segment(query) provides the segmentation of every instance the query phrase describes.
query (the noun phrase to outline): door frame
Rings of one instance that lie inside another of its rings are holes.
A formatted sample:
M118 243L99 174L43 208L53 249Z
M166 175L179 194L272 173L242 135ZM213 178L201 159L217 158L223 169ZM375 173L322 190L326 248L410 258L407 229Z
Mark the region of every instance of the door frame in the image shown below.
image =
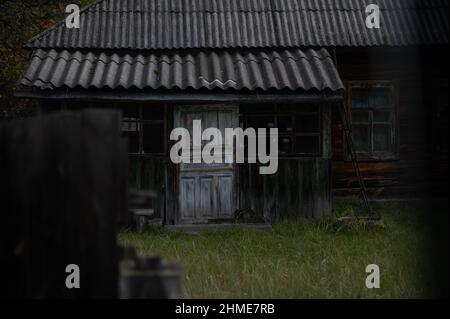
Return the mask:
M235 128L241 125L239 118L239 104L235 103L230 103L226 104L222 103L215 103L211 104L189 104L173 105L173 113L172 128L180 127L181 121L181 112L186 109L190 111L208 111L215 110L232 111L235 124ZM180 180L181 176L180 167L181 164L172 164L174 167L175 177L174 175L175 189L175 193L173 197L176 201L175 206L176 207L174 217L175 224L186 224L182 219L180 203L181 189ZM233 179L232 183L233 187L233 194L234 210L237 210L240 206L239 199L240 201L239 190L239 171L236 163L234 161L231 165L231 169L233 174ZM199 220L199 223L208 222ZM208 127L202 127L202 129L206 129ZM195 171L189 172L194 174Z

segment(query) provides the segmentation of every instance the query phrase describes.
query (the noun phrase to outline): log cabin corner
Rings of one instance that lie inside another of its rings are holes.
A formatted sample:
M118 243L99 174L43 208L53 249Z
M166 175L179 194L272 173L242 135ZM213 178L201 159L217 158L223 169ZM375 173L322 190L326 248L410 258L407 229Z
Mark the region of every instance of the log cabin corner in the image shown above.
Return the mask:
M332 199L358 196L360 190L346 143L341 114L345 114L352 131L353 145L369 197L373 199L410 198L445 195L447 189L448 155L448 2L436 0L419 0L415 1L373 0L380 8L381 28L368 29L365 22L367 1L292 0L100 0L80 11L80 29L68 29L63 21L29 41L26 46L30 51L29 65L20 82L16 97L40 100L40 112L88 108L112 108L121 110L123 117L123 134L129 139L129 187L156 191L155 214L166 225L206 223L234 218L235 211L250 210L271 221L286 218L321 217L331 213ZM217 128L236 127L279 128L279 166L276 175L259 175L257 164L175 165L170 160L170 132L175 126L191 128L194 118Z

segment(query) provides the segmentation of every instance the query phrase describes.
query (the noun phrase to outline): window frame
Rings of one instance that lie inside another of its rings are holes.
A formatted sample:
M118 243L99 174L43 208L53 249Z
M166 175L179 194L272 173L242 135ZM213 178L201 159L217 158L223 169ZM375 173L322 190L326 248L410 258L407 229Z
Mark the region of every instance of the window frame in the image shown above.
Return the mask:
M249 109L255 108L255 106L245 104L240 106L240 122L241 126L244 130L249 127L248 124L248 118L263 117L272 117L274 121L274 128L279 128L278 124L281 117L288 117L292 118L292 132L278 132L279 139L287 137L292 139L291 150L295 150L296 138L299 137L304 137L313 136L318 138L318 153L298 153L300 152L281 153L277 154L279 158L303 159L308 158L322 158L324 153L323 144L324 140L323 133L324 135L323 126L323 109L321 104L300 105L288 103L287 104L273 103L275 104L270 104L272 108L270 111L266 110L262 111L254 110L256 111L246 111ZM317 115L318 119L318 133L313 133L297 132L296 119L298 115ZM309 111L304 109L309 106L317 108L317 111Z
M167 129L167 104L156 104L163 109L162 119L144 119L143 113L143 108L156 106L157 105L138 103L135 104L129 104L123 105L119 104L115 105L121 110L122 114L122 118L121 125L126 122L131 123L136 123L138 130L138 152L128 152L128 156L139 157L166 157L168 149L168 144L167 140L168 136ZM162 152L153 152L149 153L144 151L144 126L147 125L162 125L164 142L163 140L163 148ZM125 120L129 117L125 117L124 110L128 107L137 107L138 111L138 117L134 120Z
M368 116L367 122L356 122L356 125L361 124L367 124L369 130L368 135L369 148L368 152L355 152L358 160L363 161L394 161L399 160L398 141L399 137L398 130L399 132L398 115L399 96L398 81L396 80L352 80L347 82L346 105L349 125L353 136L353 126L355 123L353 120L353 111L361 110L361 112L367 112ZM391 99L392 103L392 108L352 108L352 91L355 89L363 89L365 88L389 88L392 93ZM390 150L376 151L374 149L374 140L373 127L378 124L379 125L390 125ZM373 116L376 111L384 112L388 111L392 113L390 121L374 121ZM346 143L344 143L345 152L347 161L352 160ZM345 134L343 134L343 138L346 139Z

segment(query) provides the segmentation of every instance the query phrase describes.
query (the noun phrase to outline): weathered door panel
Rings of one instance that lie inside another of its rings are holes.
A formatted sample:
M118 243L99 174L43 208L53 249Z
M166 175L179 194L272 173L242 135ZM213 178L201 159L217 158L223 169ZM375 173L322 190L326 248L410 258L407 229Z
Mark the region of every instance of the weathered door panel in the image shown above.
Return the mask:
M179 200L180 202L179 209L184 212L184 219L195 219L195 207L196 187L196 181L195 177L182 176L184 177L180 179L180 195Z
M235 189L234 164L218 163L207 164L202 161L199 163L192 163L194 150L202 151L203 146L210 141L202 141L202 145L193 145L193 120L202 120L202 131L210 127L218 128L222 134L222 145L217 145L224 149L225 128L234 128L239 126L238 117L238 105L204 105L202 106L179 106L175 107L174 118L174 127L182 127L189 130L191 137L191 163L183 163L179 165L179 204L178 221L181 223L200 223L207 222L212 219L221 219L232 218L237 205L236 201L237 197L237 193ZM224 155L219 156L223 161Z

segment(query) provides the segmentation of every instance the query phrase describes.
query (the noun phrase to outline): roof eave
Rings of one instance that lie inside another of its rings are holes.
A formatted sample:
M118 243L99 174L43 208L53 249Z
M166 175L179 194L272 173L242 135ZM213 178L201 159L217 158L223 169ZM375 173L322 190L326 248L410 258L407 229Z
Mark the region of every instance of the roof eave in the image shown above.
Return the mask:
M251 94L247 93L240 94L236 93L199 93L195 94L189 93L176 93L118 92L100 92L77 90L54 91L22 90L17 90L13 96L20 98L38 99L48 101L79 101L102 102L154 102L187 103L231 103L235 102L249 104L274 103L334 103L343 101L343 91L331 92L309 93L282 93L278 94L274 93L255 93Z

